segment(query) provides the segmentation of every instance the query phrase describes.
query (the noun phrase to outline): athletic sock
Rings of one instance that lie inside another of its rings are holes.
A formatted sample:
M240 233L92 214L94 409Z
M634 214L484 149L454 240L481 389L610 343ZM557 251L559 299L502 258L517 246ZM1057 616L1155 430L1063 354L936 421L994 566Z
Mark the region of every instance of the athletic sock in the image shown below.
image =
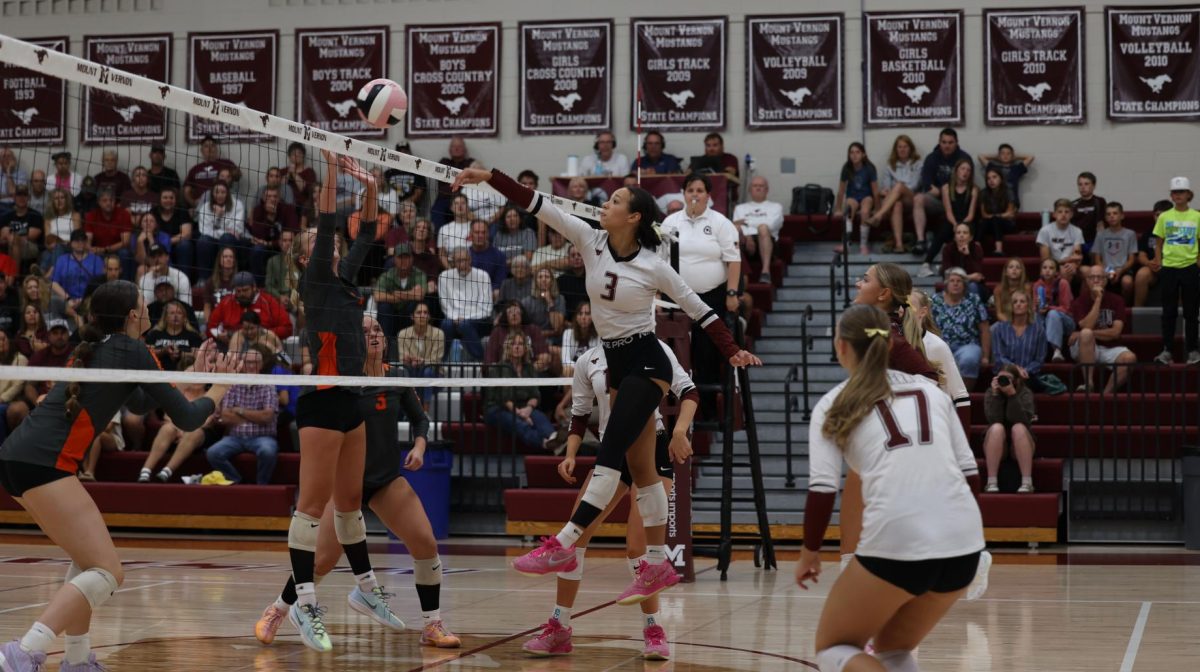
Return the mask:
M152 474L152 470L148 468L141 468L139 475L139 479L144 478L148 480Z
M852 553L848 553L840 555L840 570L844 571L853 559L855 555Z
M355 577L360 591L369 594L379 585L373 570L370 570L365 573L360 575L356 574Z
M44 652L48 650L55 640L56 635L49 627L39 622L35 622L20 641L20 647L27 652Z
M363 580L369 575L370 581L374 581L373 569L370 561L368 548L366 540L364 540L349 544L342 544L343 549L351 568L352 572L361 585Z
M648 564L653 565L660 564L666 560L666 549L665 545L648 545L645 557Z
M158 474L158 478L164 482L169 480L173 474L172 470L168 467L165 467L160 470Z
M632 558L628 559L629 567L632 577L637 578L637 572L642 562L649 562L646 554L644 554L636 558Z
M81 635L65 635L65 656L66 662L72 665L81 665L88 662L90 651L90 637L88 632Z
M551 618L557 620L565 629L571 626L571 614L572 608L556 604L552 614Z
M418 595L421 610L423 614L428 613L437 613L440 609L440 584L428 585L416 584L415 588Z
M990 476L987 480L986 487L998 486L998 477L994 477Z
M434 622L441 620L440 609L436 609L428 611L421 611L422 617L423 625L427 626Z
M285 609L297 602L296 584L293 577L289 576L284 588L275 603L276 608Z
M292 574L296 584L311 584L313 580L315 559L315 552L296 548L289 547L289 552L292 568Z
M648 614L643 613L644 629L659 624L660 617L658 611Z
M574 522L568 522L564 528L555 536L563 548L569 548L575 545L582 536L584 529ZM580 507L588 504L585 502L581 502Z
M299 583L298 581L295 585L295 589L297 597L297 603L301 606L307 605L312 606L316 605L315 584L312 582Z
M1032 487L1033 482L1031 477L1022 477L1021 486L1028 486Z

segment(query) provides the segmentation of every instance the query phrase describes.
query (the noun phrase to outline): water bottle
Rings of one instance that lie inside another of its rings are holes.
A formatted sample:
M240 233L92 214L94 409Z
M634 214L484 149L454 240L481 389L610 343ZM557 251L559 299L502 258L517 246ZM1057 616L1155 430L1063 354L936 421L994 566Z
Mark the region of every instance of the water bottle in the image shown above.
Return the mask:
M1044 227L1050 224L1051 218L1051 211L1047 209L1042 211L1041 224Z
M752 172L754 169L754 160L751 154L747 153L744 160L748 172Z
M1039 309L1046 307L1046 289L1044 285L1039 285L1037 288L1037 297Z

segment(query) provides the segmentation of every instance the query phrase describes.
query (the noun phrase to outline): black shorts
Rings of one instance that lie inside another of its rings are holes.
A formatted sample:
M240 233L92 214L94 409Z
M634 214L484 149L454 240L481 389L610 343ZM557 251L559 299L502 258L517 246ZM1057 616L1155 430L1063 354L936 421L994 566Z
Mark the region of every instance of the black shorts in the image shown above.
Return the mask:
M616 391L625 377L631 375L639 375L647 378L660 380L670 383L673 378L673 370L670 362L655 334L651 333L645 333L623 338L602 341L608 366L609 386Z
M397 473L391 478L384 481L364 482L362 487L361 504L363 507L367 507L373 497L386 488L397 479L404 478L403 474Z
M670 435L665 431L657 432L655 456L656 469L660 477L674 479L674 467L671 461L669 451ZM628 486L632 486L633 482L627 461L623 461L620 476L621 482Z
M297 401L296 421L298 428L314 427L347 433L357 428L364 422L358 406L360 396L357 392L341 387L333 387L302 394Z
M981 552L975 552L964 556L915 561L903 561L869 557L855 555L858 562L873 575L915 596L919 596L927 592L950 593L964 589L970 585L976 574Z
M63 478L75 476L75 474L52 467L17 461L0 460L0 487L12 497L22 497L27 491Z

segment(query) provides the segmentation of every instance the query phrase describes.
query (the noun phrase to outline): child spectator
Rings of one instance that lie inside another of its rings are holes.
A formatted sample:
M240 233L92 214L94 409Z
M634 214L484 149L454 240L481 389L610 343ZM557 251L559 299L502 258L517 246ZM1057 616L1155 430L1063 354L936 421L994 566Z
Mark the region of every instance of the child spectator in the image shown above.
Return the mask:
M1170 198L1174 207L1158 216L1153 232L1160 252L1152 262L1159 270L1162 287L1162 335L1163 351L1154 360L1167 366L1173 361L1172 348L1176 332L1177 306L1182 298L1184 326L1188 365L1200 363L1200 283L1200 270L1197 266L1200 249L1197 242L1197 232L1200 227L1200 213L1189 206L1194 196L1187 177L1173 177L1170 182Z
M1051 361L1060 362L1064 360L1061 350L1064 344L1064 337L1074 331L1075 323L1071 313L1071 305L1074 299L1069 283L1061 277L1059 262L1052 258L1042 260L1040 271L1040 277L1034 284L1033 290L1036 301L1038 320L1045 332L1048 344L1051 349Z
M971 228L967 223L959 223L954 229L954 240L945 244L942 249L942 259L939 273L944 277L948 269L957 267L963 269L967 274L968 290L977 295L985 304L987 300L985 293L983 267L983 253L982 246L973 240Z
M1039 247L1040 255L1043 260L1051 258L1058 262L1060 275L1069 283L1073 280L1083 259L1084 235L1079 227L1071 223L1074 205L1066 199L1058 199L1054 204L1053 221L1039 230L1036 240Z
M1161 266L1155 266L1153 262L1157 255L1157 240L1153 234L1153 226L1151 229L1145 232L1139 242L1138 262L1139 266L1135 278L1135 292L1134 307L1145 307L1150 289L1158 284L1158 279ZM1155 203L1153 209L1153 218L1156 223L1161 214L1173 208L1171 201L1163 198Z
M973 163L969 157L957 160L949 181L941 193L942 205L945 212L945 219L934 238L934 243L928 248L923 265L918 273L918 277L928 277L933 275L931 264L935 256L947 239L953 238L956 226L963 223L973 230L978 199L979 190L974 180Z
M1018 156L1009 143L1000 144L997 155L980 154L978 158L981 165L986 169L996 169L1001 175L1007 188L1009 199L1019 211L1020 208L1019 182L1028 171L1029 166L1033 163L1035 158L1033 154Z
M870 253L868 242L871 220L871 211L878 198L877 171L867 156L865 146L859 142L853 142L849 145L847 160L842 167L838 192L834 212L846 216L847 226L861 211L860 240L860 253L865 256Z
M1074 213L1071 222L1081 229L1085 242L1083 253L1087 255L1098 231L1102 227L1106 209L1106 201L1101 197L1095 195L1096 177L1092 172L1081 172L1077 179L1077 186L1080 197L1072 202Z
M997 321L1008 321L1011 317L1011 297L1013 292L1022 291L1032 300L1033 296L1031 286L1028 281L1024 261L1018 257L1014 257L1007 260L1001 280L994 288L992 300Z
M1092 248L1092 257L1095 264L1104 269L1108 282L1108 290L1120 293L1127 303L1133 300L1134 274L1138 245L1136 234L1131 230L1123 227L1124 216L1123 205L1115 201L1107 204L1105 212L1106 227L1098 232Z
M1005 185L1002 173L994 166L989 166L985 172L985 186L980 195L980 218L975 237L981 241L986 234L990 233L993 238L993 256L999 257L1003 256L1003 236L1015 229L1016 206L1009 196L1009 190Z

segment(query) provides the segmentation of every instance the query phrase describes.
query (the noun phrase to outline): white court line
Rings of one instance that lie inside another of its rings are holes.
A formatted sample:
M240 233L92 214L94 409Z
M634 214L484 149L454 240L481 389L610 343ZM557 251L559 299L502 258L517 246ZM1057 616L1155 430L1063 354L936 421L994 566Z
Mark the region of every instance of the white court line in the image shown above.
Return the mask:
M1132 672L1133 668L1144 632L1152 602L1142 602L1140 611L1131 634L1120 672Z
M119 593L130 592L165 585L176 583L173 579L129 588L122 588L115 592ZM4 609L0 611L1 614L47 605L50 603L48 602L33 603Z

